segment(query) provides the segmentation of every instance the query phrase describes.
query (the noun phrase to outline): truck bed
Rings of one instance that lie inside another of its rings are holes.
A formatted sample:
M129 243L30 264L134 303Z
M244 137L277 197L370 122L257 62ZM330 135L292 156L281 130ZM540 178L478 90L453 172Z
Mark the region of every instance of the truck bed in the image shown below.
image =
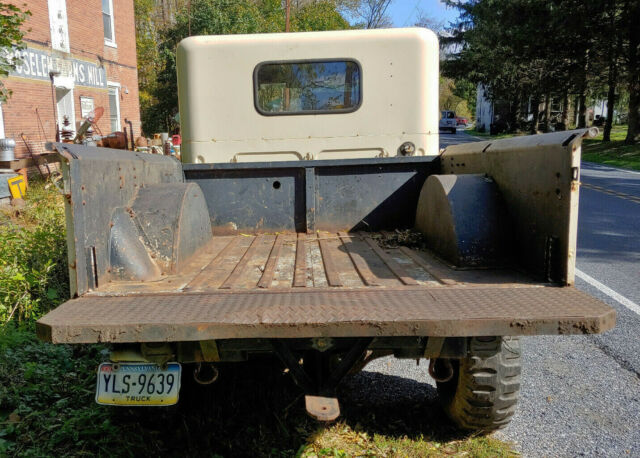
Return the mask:
M396 234L385 232L372 233L317 232L216 236L175 275L163 275L162 280L149 282L112 281L64 304L38 322L38 332L42 339L58 343L189 341L232 338L398 336L458 336L598 333L611 328L615 322L615 312L607 306L574 288L536 282L514 269L459 270L451 267L426 250L409 248L396 243Z

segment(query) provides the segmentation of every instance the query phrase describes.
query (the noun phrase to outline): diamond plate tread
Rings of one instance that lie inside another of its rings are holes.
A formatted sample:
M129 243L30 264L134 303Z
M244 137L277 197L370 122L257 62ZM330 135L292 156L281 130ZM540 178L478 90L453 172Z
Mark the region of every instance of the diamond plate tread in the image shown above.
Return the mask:
M136 342L183 341L237 338L275 338L383 336L449 336L579 334L601 333L615 326L615 311L604 303L572 287L471 288L457 287L431 288L406 286L398 289L340 290L299 289L285 292L272 290L125 296L88 296L68 301L38 321L37 332L42 339L55 343Z

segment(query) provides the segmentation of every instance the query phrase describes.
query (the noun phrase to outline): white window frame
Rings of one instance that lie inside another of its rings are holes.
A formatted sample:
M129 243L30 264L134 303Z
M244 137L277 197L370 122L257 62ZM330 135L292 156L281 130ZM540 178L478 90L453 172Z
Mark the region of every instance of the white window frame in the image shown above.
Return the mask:
M0 102L0 138L5 138L5 134L4 123L2 106L2 102Z
M117 128L116 131L120 131L122 128L120 120L121 116L120 103L120 96L121 84L117 82L113 82L107 81L107 86L108 90L111 89L115 89L116 101L117 120L116 125ZM111 107L109 104L109 116L111 116ZM108 102L110 103L110 98Z
M70 52L69 34L68 19L66 7L66 0L48 0L47 4L48 6L51 41L52 49L68 53ZM56 7L61 6L64 13L65 28L64 32L65 32L64 42L65 46L62 47L58 45L58 41L55 28L57 22L56 15L57 12Z
M117 48L115 33L115 22L114 15L113 0L108 0L110 11L110 17L112 37L109 39L105 37L104 42L105 45L110 47ZM101 5L101 14L105 14L102 10L102 6ZM104 36L104 29L103 34Z

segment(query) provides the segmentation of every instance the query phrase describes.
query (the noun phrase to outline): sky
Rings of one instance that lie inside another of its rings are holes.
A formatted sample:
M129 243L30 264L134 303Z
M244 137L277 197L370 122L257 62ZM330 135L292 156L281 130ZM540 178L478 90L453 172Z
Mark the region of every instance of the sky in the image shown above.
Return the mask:
M457 17L457 13L455 9L448 8L439 0L394 0L389 7L389 13L396 27L400 27L413 26L420 15L422 10L428 16L445 23L445 26Z

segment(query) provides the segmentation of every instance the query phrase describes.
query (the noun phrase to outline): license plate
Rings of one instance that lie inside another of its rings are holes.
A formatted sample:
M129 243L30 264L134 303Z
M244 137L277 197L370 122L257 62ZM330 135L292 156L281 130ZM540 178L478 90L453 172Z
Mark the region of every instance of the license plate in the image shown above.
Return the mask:
M96 400L97 404L116 405L163 406L177 404L178 396L180 387L181 367L179 363L168 363L166 370L153 363L102 363L99 367L96 394Z

